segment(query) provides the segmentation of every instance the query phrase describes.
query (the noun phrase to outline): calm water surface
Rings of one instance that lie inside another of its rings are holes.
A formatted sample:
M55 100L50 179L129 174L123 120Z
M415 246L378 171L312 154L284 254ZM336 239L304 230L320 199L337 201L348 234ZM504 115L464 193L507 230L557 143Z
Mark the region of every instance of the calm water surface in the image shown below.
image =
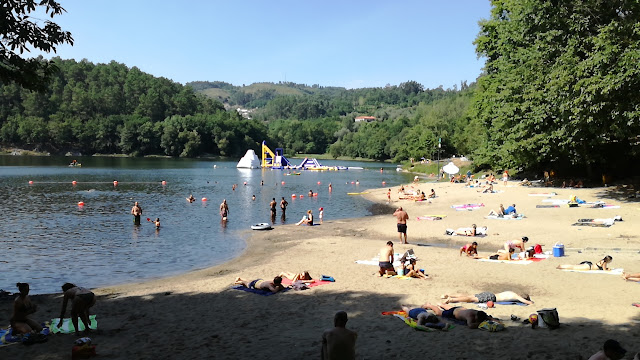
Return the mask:
M317 217L318 208L323 206L326 220L370 215L367 209L370 203L358 196L348 196L346 192L361 192L368 188L397 185L411 180L411 176L396 172L393 164L336 161L324 160L323 165L361 166L364 170L318 172L304 171L298 176L287 176L283 170L244 170L235 168L236 162L181 159L76 157L82 168L69 168L70 157L36 157L0 156L0 210L3 215L0 224L0 288L14 292L16 282L30 282L33 294L58 292L62 283L69 281L89 287L105 286L176 274L222 263L238 255L245 247L244 237L252 224L270 221L269 203L274 196L278 202L283 195L289 203L286 219L282 220L279 208L274 226L296 223L309 208ZM142 224L134 227L130 210L134 201L138 201L143 209ZM228 222L220 221L219 204L226 198L230 209ZM158 232L148 219L161 218L162 227ZM190 204L184 199L191 193L199 200ZM305 194L304 198L291 199L292 193ZM318 193L317 197L307 198L310 189ZM329 194L327 186L331 181L334 191ZM232 184L238 184L238 188L232 192Z

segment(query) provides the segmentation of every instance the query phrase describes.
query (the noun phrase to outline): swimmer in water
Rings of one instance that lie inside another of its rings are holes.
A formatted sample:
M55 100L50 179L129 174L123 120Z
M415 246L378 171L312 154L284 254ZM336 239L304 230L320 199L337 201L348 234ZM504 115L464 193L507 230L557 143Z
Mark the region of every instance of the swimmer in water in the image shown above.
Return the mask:
M156 218L154 222L156 229L159 229L160 227L160 219L158 218Z
M256 200L256 196L254 194L252 197L253 202L254 201Z
M187 198L187 202L188 201L191 203L195 201L196 200L194 196L192 194Z

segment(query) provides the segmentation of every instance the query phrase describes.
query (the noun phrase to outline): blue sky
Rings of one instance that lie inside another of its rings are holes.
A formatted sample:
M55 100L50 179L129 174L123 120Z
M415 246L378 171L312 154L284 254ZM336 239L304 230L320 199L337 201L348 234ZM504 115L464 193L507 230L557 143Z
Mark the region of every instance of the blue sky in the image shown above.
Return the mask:
M334 1L224 1L58 0L68 12L52 19L74 36L74 46L65 45L58 48L57 54L44 57L59 56L64 59L87 59L95 63L107 63L112 60L182 83L193 81L224 81L237 85L265 82L289 81L311 85L340 86L349 88L378 87L414 80L431 89L443 85L446 89L463 80L475 81L485 61L477 57L472 43L479 30L477 21L489 17L490 5L488 0Z

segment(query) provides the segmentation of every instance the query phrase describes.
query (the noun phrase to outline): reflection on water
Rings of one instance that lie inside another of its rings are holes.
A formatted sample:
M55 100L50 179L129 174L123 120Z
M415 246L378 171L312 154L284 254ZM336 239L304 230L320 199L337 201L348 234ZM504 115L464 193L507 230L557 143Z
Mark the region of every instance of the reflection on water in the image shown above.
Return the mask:
M237 170L234 162L206 161L190 159L145 159L88 157L76 159L83 164L83 168L68 168L69 159L62 157L22 157L0 156L0 207L3 217L0 227L0 261L3 265L0 274L0 288L14 292L15 282L30 282L33 294L58 291L62 283L69 281L91 287L136 281L149 278L176 274L221 263L235 257L245 247L239 230L248 230L252 224L271 221L276 225L294 223L310 208L317 214L318 207L324 207L326 220L368 215L367 202L358 196L347 196L346 192L356 192L373 187L380 187L383 180L389 187L410 180L410 176L396 173L394 165L382 165L387 171L380 173L380 163L352 163L366 170L327 172L304 172L299 176L287 176L280 170ZM279 212L280 219L270 218L269 201L283 197L289 201L286 220ZM143 210L141 226L133 225L130 210L134 201L139 201ZM218 206L225 197L229 205L229 221L221 221ZM148 219L160 218L163 226L158 231ZM184 199L191 193L199 200L190 204ZM317 197L298 196L308 194L309 189L319 193ZM328 183L333 184L333 193L327 190ZM329 166L340 162L322 161ZM232 184L238 184L237 190L232 190Z

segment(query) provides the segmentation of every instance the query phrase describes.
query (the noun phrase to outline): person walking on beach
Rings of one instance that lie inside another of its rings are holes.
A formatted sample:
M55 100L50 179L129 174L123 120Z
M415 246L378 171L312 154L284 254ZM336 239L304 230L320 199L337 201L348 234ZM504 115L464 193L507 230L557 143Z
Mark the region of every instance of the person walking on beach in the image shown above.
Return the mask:
M65 283L62 287L64 295L62 308L60 316L60 320L57 326L61 328L66 310L67 304L71 300L71 319L77 336L80 336L78 325L78 316L81 319L85 327L85 332L89 332L89 310L96 302L95 294L89 290L70 283Z
M399 238L402 244L408 244L407 237L407 226L406 222L409 218L407 212L401 207L399 207L394 213L393 215L396 216L397 220L397 229L399 236ZM404 234L404 238L403 240L403 236Z
M321 360L355 359L355 345L357 338L357 332L345 328L348 320L347 312L339 311L334 315L334 328L325 330L322 336Z
M280 206L282 213L282 217L285 217L286 211L287 205L288 207L288 202L286 201L284 197L282 197L280 202Z
M141 224L141 220L142 210L137 201L134 204L134 205L131 210L131 214L133 215L133 221L135 225L139 225Z
M393 266L394 258L394 253L393 242L388 241L385 247L380 250L379 265L379 276L388 275L394 275L396 274L395 270Z
M390 203L391 201L391 189L388 189L387 194L387 196L388 202L386 203Z
M227 220L229 209L226 199L223 199L223 201L220 205L220 215L222 220Z

